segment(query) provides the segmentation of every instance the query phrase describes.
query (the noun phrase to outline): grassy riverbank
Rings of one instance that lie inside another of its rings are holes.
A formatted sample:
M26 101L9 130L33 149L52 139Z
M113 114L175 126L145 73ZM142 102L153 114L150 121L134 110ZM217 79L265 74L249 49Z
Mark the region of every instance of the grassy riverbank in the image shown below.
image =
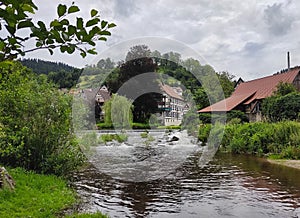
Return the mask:
M224 152L228 152L236 154L250 154L262 157L269 157L273 159L291 159L300 160L300 123L292 121L283 121L285 122L272 123L258 122L254 123L234 124L226 125L223 138L222 139L220 151ZM210 133L211 125L204 125L200 127L198 137L200 141L206 142Z
M72 189L68 187L67 183L64 179L51 175L44 175L36 174L32 172L28 172L20 168L7 170L16 181L16 187L14 191L6 190L0 190L0 217L62 217L62 210L71 207L77 200L76 193ZM99 213L95 214L71 215L67 217L107 217Z

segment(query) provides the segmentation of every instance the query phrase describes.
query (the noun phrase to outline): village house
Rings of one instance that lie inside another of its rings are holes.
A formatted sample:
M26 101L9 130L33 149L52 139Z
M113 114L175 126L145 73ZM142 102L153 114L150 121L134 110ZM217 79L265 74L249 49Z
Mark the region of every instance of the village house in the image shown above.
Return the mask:
M102 86L102 87L95 88L85 89L81 91L84 98L89 102L91 106L94 105L95 107L95 115L96 119L104 120L104 112L102 108L103 108L104 103L110 99L111 97L111 96L106 86Z
M182 94L182 89L179 87L171 87L168 85L163 84L162 86L161 84L161 90L163 94L163 98L161 103L160 101L158 104L158 108L161 110L162 124L166 126L175 125L180 125L182 121L184 113L188 110L188 106L187 102L183 99Z
M262 100L272 95L276 89L277 85L282 82L283 83L288 83L293 84L300 92L300 67L297 66L293 68L285 70L273 75L245 82L243 80L239 79L235 89L231 96L208 107L204 108L197 112L201 113L220 112L228 112L232 110L239 110L247 114L250 122L258 121L262 120L261 110L261 106Z

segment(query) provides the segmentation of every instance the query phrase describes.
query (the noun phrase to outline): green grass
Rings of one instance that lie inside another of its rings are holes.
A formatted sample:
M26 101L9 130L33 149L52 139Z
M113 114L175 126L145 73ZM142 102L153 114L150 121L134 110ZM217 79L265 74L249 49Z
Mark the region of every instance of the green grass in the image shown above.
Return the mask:
M28 172L20 168L14 169L7 169L16 182L16 186L14 192L7 189L0 190L0 218L12 217L10 218L19 217L32 217L36 218L53 217L60 217L61 211L73 205L77 200L76 192L69 188L66 181L53 175L44 175L36 174L32 172ZM106 217L99 213L94 214L79 214L68 216L71 217Z
M67 187L66 181L55 176L38 175L32 172L27 172L20 168L9 170L9 172L16 182L16 187L15 191L5 190L0 190L0 217L55 217L55 214L76 202L76 195L71 189Z

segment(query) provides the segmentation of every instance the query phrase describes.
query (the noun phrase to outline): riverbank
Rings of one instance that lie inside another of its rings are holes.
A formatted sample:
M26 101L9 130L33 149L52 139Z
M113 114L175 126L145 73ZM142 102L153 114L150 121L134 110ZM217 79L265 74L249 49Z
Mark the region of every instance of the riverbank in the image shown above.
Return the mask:
M271 159L267 159L267 161L273 164L275 164L289 167L294 168L300 170L300 160L282 160L284 159L277 160Z
M78 198L76 194L68 185L64 179L51 175L42 175L31 172L28 172L20 168L8 169L9 173L14 179L16 183L15 190L12 191L7 189L0 190L0 217L63 217L63 210L71 207L78 202ZM73 214L66 217L97 217L106 218L108 217L98 213L96 214Z

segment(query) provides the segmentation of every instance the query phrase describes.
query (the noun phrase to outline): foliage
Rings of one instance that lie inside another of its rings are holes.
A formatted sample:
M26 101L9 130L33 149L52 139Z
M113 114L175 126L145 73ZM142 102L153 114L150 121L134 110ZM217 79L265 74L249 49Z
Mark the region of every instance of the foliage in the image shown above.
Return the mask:
M232 121L232 120L237 118L240 119L241 122L249 122L249 118L248 117L244 112L237 110L231 110L231 111L227 113L227 120L228 122Z
M59 63L47 61L45 61L37 59L23 59L19 61L25 66L33 70L33 72L39 75L40 74L45 74L48 76L49 80L55 83L60 88L70 88L75 86L82 72L82 70L75 68L63 63Z
M100 130L109 129L113 129L113 125L112 124L102 123L97 123L97 128Z
M132 123L132 129L151 129L150 125L148 124L150 123Z
M140 134L141 138L147 138L148 136L148 132L143 132Z
M240 154L252 154L260 156L265 155L275 155L281 158L300 159L299 151L300 149L299 145L300 139L300 124L296 122L288 121L283 122L273 123L266 123L260 122L254 123L234 124L225 126L225 133L221 143L223 151L225 151ZM199 133L199 137L203 137L204 134ZM201 139L205 141L206 138Z
M188 134L195 135L195 134L198 130L200 122L198 115L198 114L195 110L191 109L185 114L184 114L182 122L182 128L187 130Z
M198 137L199 141L203 142L201 143L206 143L208 139L210 131L211 131L212 125L210 124L204 124L206 125L201 125L199 128Z
M80 144L81 144L86 147L94 146L98 145L97 136L98 135L94 132L90 133L87 133L82 136L80 140Z
M29 70L18 63L12 62L0 62L0 122L3 126L2 130L6 137L0 143L0 159L1 163L12 166L19 166L39 172L50 173L54 173L60 175L67 173L74 169L85 160L79 149L79 147L71 131L70 125L71 115L70 98L62 94L48 82L45 76L35 77Z
M277 96L275 95L265 99L263 102L262 107L262 112L265 117L271 122L275 122L283 120L298 120L299 118L300 106L300 93L294 92L293 92L283 96Z
M56 214L62 210L74 204L76 200L76 196L74 192L68 188L66 181L60 178L58 178L52 175L39 175L32 172L28 172L20 168L8 170L9 172L16 182L16 188L14 192L7 190L0 190L0 217L56 217Z
M100 136L100 141L106 143L104 142L109 142L115 140L121 143L122 142L123 142L127 141L128 137L126 134L104 134Z
M283 96L297 91L294 85L290 83L285 83L281 82L277 85L276 90L274 93L275 96Z
M113 124L115 128L128 128L131 126L132 120L132 101L128 100L126 97L115 94L113 94L111 99L108 101L104 103L104 109L105 115L104 120L107 125Z
M1 37L0 44L0 61L11 59L15 59L19 55L23 56L27 53L41 49L47 49L52 56L54 48L59 48L62 53L66 52L69 54L79 51L81 56L84 57L88 54L98 54L95 50L96 45L95 41L103 40L105 41L110 34L109 29L117 25L100 19L100 16L97 10L93 9L90 12L90 20L84 21L82 17L76 17L76 23L71 23L69 17L74 14L80 11L79 7L72 3L72 6L67 6L60 3L57 7L57 18L53 19L48 25L41 21L34 23L29 15L34 13L38 9L32 0L21 1L15 0L4 0L1 2L0 15L0 30L5 31L7 37ZM35 39L35 47L27 50L23 50L24 43L31 39ZM25 36L19 34L25 30L29 31L29 35Z

